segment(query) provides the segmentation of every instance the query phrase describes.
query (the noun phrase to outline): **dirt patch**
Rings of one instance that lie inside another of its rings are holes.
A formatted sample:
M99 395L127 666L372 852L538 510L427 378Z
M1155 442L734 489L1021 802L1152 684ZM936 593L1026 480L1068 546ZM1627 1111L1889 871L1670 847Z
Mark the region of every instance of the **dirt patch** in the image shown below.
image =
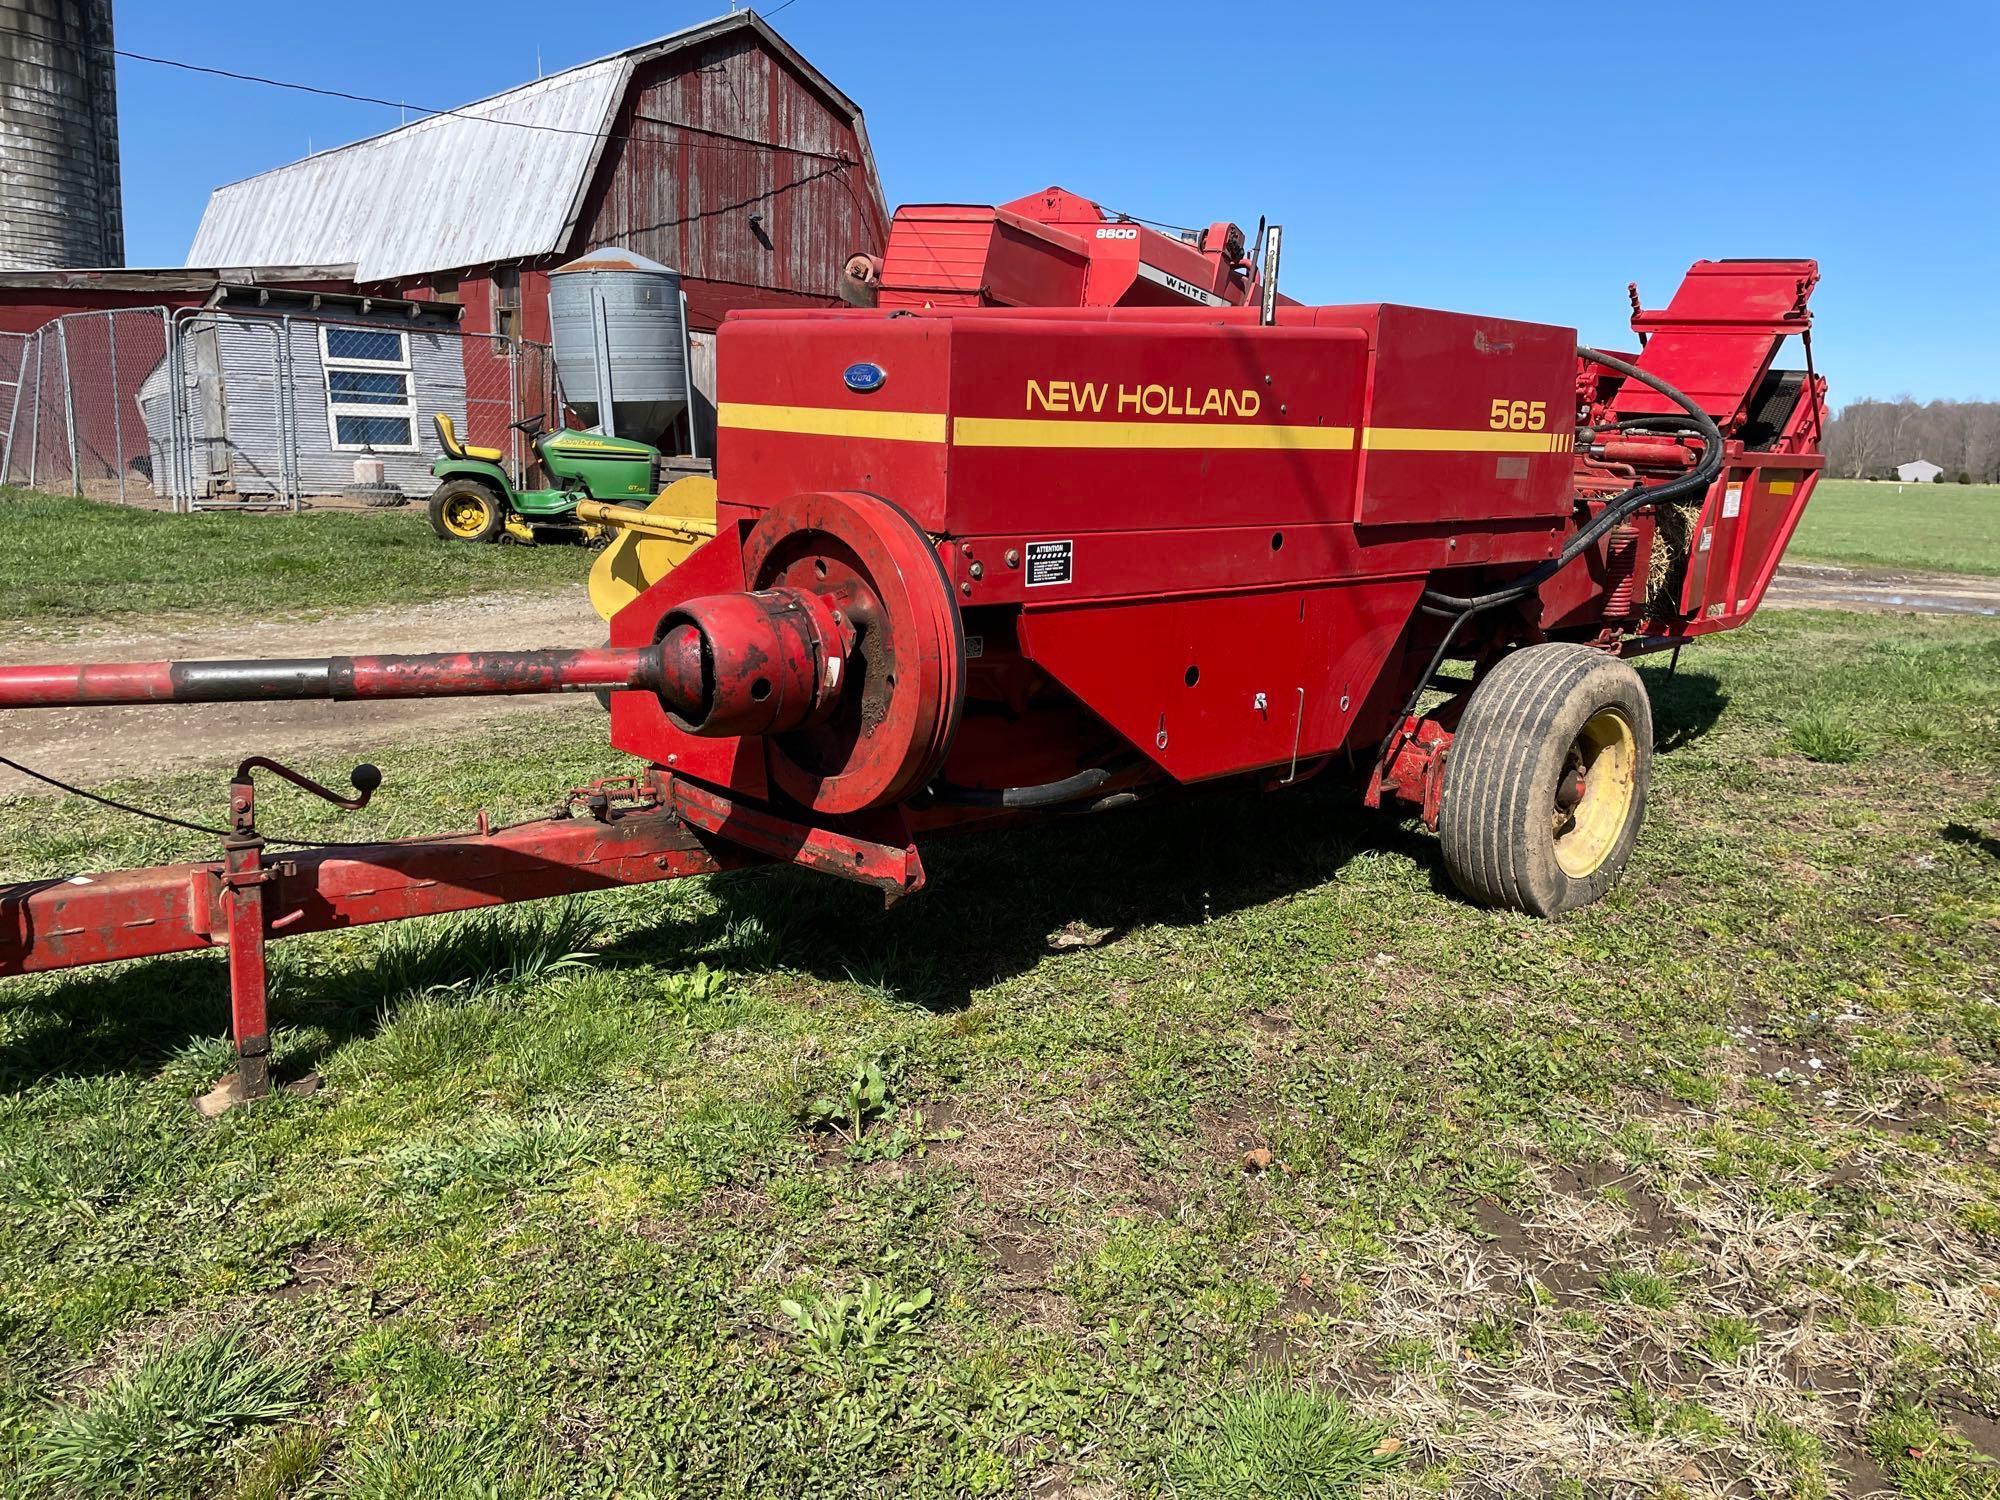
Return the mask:
M1859 1448L1850 1446L1842 1449L1835 1456L1836 1467L1846 1475L1848 1483L1844 1493L1857 1497L1896 1493L1889 1475L1872 1456Z
M1573 1167L1557 1165L1549 1170L1549 1185L1554 1191L1571 1196L1589 1195L1622 1203L1632 1218L1636 1239L1661 1245L1677 1242L1684 1237L1685 1223L1656 1192L1642 1183L1639 1174L1601 1162L1586 1162Z
M298 1250L288 1261L289 1280L272 1294L280 1300L290 1300L326 1290L350 1287L359 1284L362 1261L352 1251L337 1245L316 1243Z
M1788 561L1779 566L1763 602L1773 608L1827 608L1874 613L1953 614L2000 616L2000 579L1877 568L1853 568L1828 564Z
M1252 1012L1247 1019L1251 1034L1251 1053L1256 1061L1267 1063L1295 1050L1299 1043L1300 1029L1289 1014L1281 1010Z
M1254 1369L1271 1368L1289 1369L1309 1363L1317 1349L1314 1321L1325 1305L1311 1276L1303 1275L1285 1284L1278 1305L1251 1337L1247 1363ZM1350 1380L1367 1380L1377 1374L1366 1361L1353 1361L1345 1373Z
M86 786L129 775L210 766L230 766L250 752L286 754L337 747L350 752L537 714L602 714L588 694L536 698L439 699L361 703L296 702L37 711L9 716L5 752L25 763ZM606 631L580 586L554 594L494 594L410 606L377 608L304 622L281 619L88 624L26 638L16 633L0 649L0 663L282 657L601 645ZM0 795L53 795L41 784L0 767Z
M1985 1457L2000 1460L2000 1423L1982 1412L1971 1410L1961 1406L1950 1411L1949 1419L1952 1426Z
M930 1144L920 1169L955 1173L970 1189L959 1210L965 1231L989 1257L994 1271L971 1289L975 1295L1040 1327L1067 1323L1069 1300L1048 1284L1058 1264L1085 1256L1102 1244L1111 1221L1159 1212L1147 1200L1158 1195L1130 1147L1096 1139L1086 1123L1067 1112L1045 1114L1023 1110L999 1115L964 1109L950 1115L955 1138ZM927 1124L935 1106L925 1106Z
M1545 1290L1559 1307L1570 1307L1595 1298L1602 1273L1610 1264L1575 1246L1555 1251L1516 1216L1495 1200L1485 1199L1475 1206L1474 1218L1481 1235L1487 1240L1484 1259L1515 1267Z

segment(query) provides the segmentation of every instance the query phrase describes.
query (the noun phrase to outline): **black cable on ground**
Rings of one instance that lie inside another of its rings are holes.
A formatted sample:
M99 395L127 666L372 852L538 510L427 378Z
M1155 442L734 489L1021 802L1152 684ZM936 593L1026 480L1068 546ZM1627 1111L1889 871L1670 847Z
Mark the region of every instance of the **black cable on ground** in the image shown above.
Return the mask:
M76 786L1 754L0 765L66 793L112 810L164 825L225 840L237 835L230 829L195 822L133 804ZM260 830L266 843L309 849L350 849L370 846L364 843L298 839Z

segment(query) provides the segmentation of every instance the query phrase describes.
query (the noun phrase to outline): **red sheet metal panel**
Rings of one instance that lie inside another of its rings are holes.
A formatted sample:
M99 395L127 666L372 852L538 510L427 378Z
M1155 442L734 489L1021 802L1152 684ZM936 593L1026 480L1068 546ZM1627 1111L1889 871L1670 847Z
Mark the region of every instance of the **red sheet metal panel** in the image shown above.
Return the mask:
M1317 309L1319 326L1359 326L1367 332L1372 354L1353 519L1364 526L1450 521L1455 525L1513 517L1562 517L1570 512L1575 420L1572 398L1576 337L1572 329L1384 303L1370 307Z
M1696 399L1710 415L1726 427L1744 417L1746 405L1787 334L1804 331L1811 325L1806 305L1818 278L1817 264L1808 260L1782 261L1701 261L1692 266L1666 309L1636 314L1632 326L1649 338L1638 365ZM1621 414L1669 413L1678 409L1662 395L1636 382L1628 382L1613 404Z
M1004 209L953 205L931 205L899 210L883 261L881 306L1001 305L1006 306L1060 307L1080 305L1090 257L1073 236L1046 228Z
M1182 783L1259 768L1295 766L1339 747L1395 646L1425 581L1415 578L1365 580L1275 591L1024 612L1020 636L1027 655L1159 766Z

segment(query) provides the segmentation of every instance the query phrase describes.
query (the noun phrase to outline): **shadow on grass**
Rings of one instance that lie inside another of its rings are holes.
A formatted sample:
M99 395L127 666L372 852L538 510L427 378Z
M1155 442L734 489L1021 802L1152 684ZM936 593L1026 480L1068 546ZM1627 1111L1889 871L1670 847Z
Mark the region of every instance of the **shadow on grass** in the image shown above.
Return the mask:
M1330 782L1278 796L1234 790L1141 809L926 841L930 887L885 913L872 890L792 870L765 869L712 878L713 911L632 931L593 956L599 972L644 964L797 970L828 981L859 981L903 1003L944 1011L962 1007L977 991L1035 966L1066 940L1096 945L1144 925L1189 926L1322 883L1364 851L1405 855L1427 870L1434 890L1450 891L1434 838L1395 815L1361 810L1353 786ZM16 1040L0 1046L0 1089L19 1090L55 1076L151 1076L194 1044L226 1033L228 981L222 954L201 954L88 971L0 998ZM272 1020L279 1029L313 1028L312 1041L285 1054L286 1076L312 1069L351 1040L374 1033L395 1007L390 975L380 963L360 961L335 976L273 969ZM457 945L446 935L437 941L447 966ZM468 975L481 960L467 952Z
M789 871L766 871L717 885L717 910L693 921L665 922L626 936L609 956L676 966L702 961L737 968L785 967L828 980L859 982L901 1002L941 1011L962 1007L979 991L1036 966L1054 950L1107 943L1140 926L1188 927L1321 884L1360 853L1399 853L1425 869L1435 891L1452 892L1435 839L1397 815L1362 810L1355 787L1333 783L1283 795L1231 792L1104 815L931 840L925 846L927 890L883 914L874 892Z
M1986 834L1966 824L1955 822L1944 825L1939 835L1944 839L1985 855L1990 860L2000 861L2000 839Z
M200 1042L215 1041L219 1058L229 1023L229 985L226 957L217 952L111 965L58 979L25 996L0 987L0 1012L18 1039L0 1046L0 1091L20 1090L55 1077L150 1076ZM274 1027L317 1027L324 1039L286 1059L285 1077L308 1071L346 1042L374 1030L387 1001L366 969L333 981L303 980L273 967L270 1006Z
M1653 712L1656 753L1670 753L1700 740L1715 726L1730 699L1721 689L1718 679L1706 672L1682 670L1670 674L1663 664L1648 667L1642 672Z

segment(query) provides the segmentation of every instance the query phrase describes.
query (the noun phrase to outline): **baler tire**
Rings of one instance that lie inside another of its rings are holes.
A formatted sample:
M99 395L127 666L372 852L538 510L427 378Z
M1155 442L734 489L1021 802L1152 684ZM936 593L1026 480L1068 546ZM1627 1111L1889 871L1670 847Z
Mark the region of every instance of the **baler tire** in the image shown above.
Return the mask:
M1447 753L1438 826L1446 868L1461 891L1480 903L1549 918L1588 905L1612 890L1628 860L1643 818L1652 756L1652 719L1644 684L1629 663L1593 648L1547 642L1518 650L1491 669L1475 688ZM1570 769L1579 771L1580 799L1565 811L1561 803Z
M430 497L427 508L428 518L434 532L441 540L492 543L503 531L506 512L505 503L492 487L475 479L454 478L445 480ZM475 530L451 525L446 516L453 501L476 499L485 505L484 519Z

